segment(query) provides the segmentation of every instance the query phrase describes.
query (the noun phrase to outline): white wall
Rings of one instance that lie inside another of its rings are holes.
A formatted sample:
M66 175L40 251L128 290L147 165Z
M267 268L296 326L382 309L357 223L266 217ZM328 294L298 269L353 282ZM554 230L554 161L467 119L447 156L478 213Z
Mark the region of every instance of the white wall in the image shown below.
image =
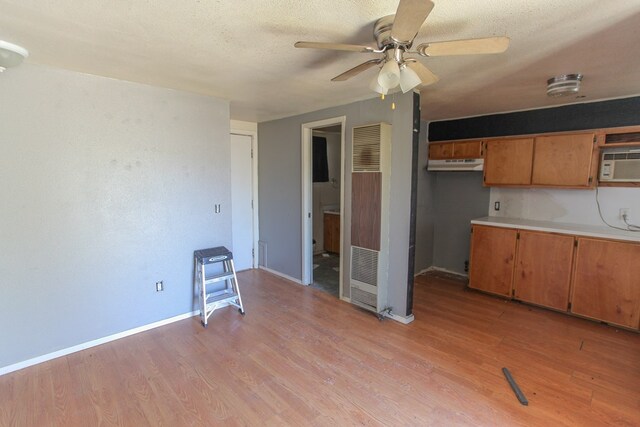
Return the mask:
M235 120L230 120L230 125L231 131L241 131L246 132L257 133L257 123L255 122L251 122Z
M596 190L525 189L504 188L491 187L489 216L497 216L593 225L604 225L599 216L596 201ZM603 187L598 190L601 209L605 220L614 226L625 226L619 218L619 208L631 208L631 216L636 224L640 221L640 198L637 188L613 188ZM500 212L493 209L495 201L500 201L501 205Z
M194 249L231 244L229 103L213 98L61 70L25 64L0 75L0 262L0 367L8 365L194 310L192 279ZM164 280L165 292L155 293L155 281ZM222 204L222 214L213 214L215 203Z

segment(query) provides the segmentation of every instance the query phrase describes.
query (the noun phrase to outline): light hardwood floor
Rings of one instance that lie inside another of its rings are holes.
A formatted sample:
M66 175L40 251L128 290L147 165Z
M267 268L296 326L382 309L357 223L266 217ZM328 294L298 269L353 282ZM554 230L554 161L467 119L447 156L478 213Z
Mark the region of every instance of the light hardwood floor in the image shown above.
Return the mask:
M419 426L426 425L554 425L640 425L640 335L634 333L465 290L461 284L442 278L418 276L415 288L415 322L406 326L390 320L379 322L374 316L312 288L300 286L262 271L250 271L239 274L247 315L243 317L230 307L214 313L206 331L195 317L74 354L0 377L0 426L189 425L328 425L332 426L357 425ZM519 404L500 371L507 366L529 400L527 408Z

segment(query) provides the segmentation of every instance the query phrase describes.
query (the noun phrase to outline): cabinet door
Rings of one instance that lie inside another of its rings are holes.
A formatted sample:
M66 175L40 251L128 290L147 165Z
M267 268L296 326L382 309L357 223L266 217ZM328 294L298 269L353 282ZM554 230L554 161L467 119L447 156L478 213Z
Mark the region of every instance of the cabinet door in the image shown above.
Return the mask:
M333 215L325 213L323 220L323 228L324 226L323 235L323 239L324 239L323 243L324 251L328 252L332 252L333 230L331 218Z
M594 133L587 134L563 135L535 137L535 142L532 184L537 185L589 187L594 182L591 167L593 158L594 142Z
M514 260L516 249L516 241L517 231L513 229L474 225L472 233L470 264L470 274L469 287L504 296L511 296L514 267Z
M331 249L333 253L340 254L340 215L332 215L331 223L332 233L332 238Z
M452 158L453 150L453 143L430 143L429 146L429 156L428 154L429 159L438 160L444 159L448 159Z
M459 142L453 142L453 152L452 157L457 159L478 158L482 158L482 141L463 141Z
M572 306L571 311L577 314L623 326L638 329L640 325L640 244L628 243L585 238L579 238L576 254L576 262L573 285Z
M534 142L533 138L490 140L486 142L486 147L484 169L484 184L487 186L506 185L530 185L533 160L533 152Z
M514 295L516 299L564 311L568 310L570 286L574 245L574 237L572 236L538 232L520 231L514 279Z

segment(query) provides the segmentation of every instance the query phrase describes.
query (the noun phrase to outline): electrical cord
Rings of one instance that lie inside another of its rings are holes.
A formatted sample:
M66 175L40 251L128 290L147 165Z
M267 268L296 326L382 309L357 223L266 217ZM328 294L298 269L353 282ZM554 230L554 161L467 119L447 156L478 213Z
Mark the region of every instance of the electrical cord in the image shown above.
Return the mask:
M596 192L595 197L598 211L601 221L609 227L615 229L623 231L640 232L640 226L635 225L628 222L627 218L627 214L623 214L623 220L627 226L626 228L615 226L608 223L604 218L602 214L601 208L598 196L599 196L598 186L596 184Z
M640 231L640 226L633 224L628 222L628 216L627 214L623 214L623 220L627 226L630 230L631 231Z

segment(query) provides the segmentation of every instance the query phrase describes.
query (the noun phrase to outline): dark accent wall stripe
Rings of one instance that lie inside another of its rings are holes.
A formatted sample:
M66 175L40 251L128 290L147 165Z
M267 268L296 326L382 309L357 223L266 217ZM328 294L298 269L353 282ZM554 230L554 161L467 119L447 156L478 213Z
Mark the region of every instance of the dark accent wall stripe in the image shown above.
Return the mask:
M468 118L430 122L429 127L428 141L435 141L515 135L580 130L636 125L640 124L640 96L622 99L570 105L551 108L490 115Z

